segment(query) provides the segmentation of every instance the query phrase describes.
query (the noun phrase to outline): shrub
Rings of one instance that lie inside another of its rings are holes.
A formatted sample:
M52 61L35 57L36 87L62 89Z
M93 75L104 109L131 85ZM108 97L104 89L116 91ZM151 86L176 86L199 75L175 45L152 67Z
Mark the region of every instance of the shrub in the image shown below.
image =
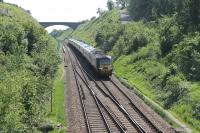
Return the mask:
M52 90L52 85L59 61L59 56L56 52L56 43L48 34L26 11L14 6L10 5L11 4L0 3L0 9L8 10L9 16L5 16L0 14L0 69L0 94L0 130L4 132L33 132L34 128L44 119L44 111L45 113L44 105L49 99L49 95Z
M189 84L178 76L170 76L167 81L165 86L164 89L166 93L164 97L164 104L165 108L169 108L175 103L182 99L183 97L187 96L189 85Z
M129 44L129 45L125 47L125 52L126 54L130 54L132 51L136 51L140 48L146 46L148 43L148 41L145 35L143 34L137 34L137 36L136 34L134 38L133 36L132 43Z
M198 120L200 120L200 103L198 103L192 108L194 108L193 111L193 117L197 119Z
M180 33L180 28L177 23L175 19L172 17L173 18L166 17L161 19L160 20L160 47L163 56L167 55L172 49L174 45L179 43L182 38L181 31Z
M147 59L155 60L160 58L161 56L161 52L159 47L160 46L151 44L145 47L143 47L140 49L138 51L135 55L134 59L133 57L133 62L138 61L136 60Z
M97 44L97 46L101 46L105 41L105 37L103 33L101 31L97 31L97 33L95 39L95 40Z
M129 3L129 13L133 18L135 20L139 20L143 19L150 20L154 20L158 18L156 17L161 17L163 15L171 14L175 12L176 0L165 0L161 1L157 0L130 0Z
M73 37L78 39L83 40L88 43L94 46L96 46L106 51L106 52L111 50L121 31L121 27L119 12L119 11L114 9L111 11L107 12L100 17L92 21L90 21L79 26L72 35Z
M115 44L113 48L113 52L116 57L120 55L118 54L124 55L122 54L126 54L126 55L131 53L136 52L141 48L144 47L150 43L153 44L158 40L156 31L148 27L148 26L141 22L135 23L137 22L132 22L134 23L129 23L124 26L122 34L120 36Z
M173 62L177 64L179 70L184 73L184 74L188 79L199 80L200 78L200 53L200 40L199 33L195 33L195 36L191 35L193 36L190 35L183 40L183 41L179 43L177 47L168 55L167 60L169 62Z

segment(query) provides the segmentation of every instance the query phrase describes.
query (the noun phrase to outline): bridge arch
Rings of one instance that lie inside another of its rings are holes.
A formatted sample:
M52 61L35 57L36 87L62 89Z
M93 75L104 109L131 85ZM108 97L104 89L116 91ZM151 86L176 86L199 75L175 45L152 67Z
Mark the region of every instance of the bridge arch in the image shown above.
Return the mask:
M38 22L45 28L46 28L50 26L58 25L62 25L67 26L73 29L75 29L82 23L80 22Z
M67 26L63 25L54 25L47 27L44 29L48 31L48 33L54 32L52 31L56 30L65 30L72 29L73 31L73 29Z

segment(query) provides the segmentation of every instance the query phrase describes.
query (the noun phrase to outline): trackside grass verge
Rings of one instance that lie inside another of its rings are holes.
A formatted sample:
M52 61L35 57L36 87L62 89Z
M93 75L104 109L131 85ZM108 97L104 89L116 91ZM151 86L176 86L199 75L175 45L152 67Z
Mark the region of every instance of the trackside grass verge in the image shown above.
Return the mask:
M126 86L129 88L134 90L138 96L146 102L150 107L160 115L170 124L175 128L179 127L179 125L184 126L186 131L192 131L190 130L191 128L194 133L198 132L194 127L197 128L198 128L198 123L193 127L190 125L184 121L184 113L188 113L187 112L183 110L186 109L186 105L188 110L189 107L187 105L177 104L173 106L173 108L166 110L162 108L162 102L159 98L158 96L161 95L159 91L156 90L158 89L153 89L151 83L146 80L144 75L141 73L139 73L135 70L134 65L136 64L131 64L127 63L129 60L131 56L123 56L125 57L118 59L120 60L115 61L114 66L116 74L118 78L120 77L121 82ZM198 99L196 98L192 98L196 96L192 95L191 99ZM195 87L193 83L193 88ZM185 126L186 124L187 126L186 128ZM198 85L197 83L196 88ZM176 118L172 117L175 116ZM193 91L189 92L192 93L192 92ZM179 110L179 112L176 111ZM172 113L173 115L173 116L171 115ZM183 122L184 124L184 125L182 124ZM178 105L178 109L177 107Z
M136 87L137 86L131 85L125 80L126 79L121 78L115 74L115 75L123 85L127 87L129 89L133 90L136 95L138 96L149 106L163 118L171 125L175 128L178 127L179 127L175 122L170 119L164 111L164 109L163 109L158 105L154 102L139 91Z
M49 104L48 110L48 114L47 116L50 122L51 122L55 125L54 129L55 130L50 133L65 133L67 125L65 121L64 106L64 75L63 64L60 64L59 67L54 84L54 89L52 97L53 101L52 108L52 113L51 110L51 105Z
M128 88L133 90L140 98L156 112L162 117L171 125L175 128L179 127L178 124L177 124L166 114L165 110L156 103L154 102L156 99L154 92L152 89L148 89L150 86L150 84L142 79L137 73L131 73L129 72L134 69L129 68L130 66L131 65L126 65L126 70L124 70L124 66L122 65L120 61L116 61L114 64L115 70L115 74L116 76L120 81L123 84ZM138 76L133 76L133 75L137 75Z

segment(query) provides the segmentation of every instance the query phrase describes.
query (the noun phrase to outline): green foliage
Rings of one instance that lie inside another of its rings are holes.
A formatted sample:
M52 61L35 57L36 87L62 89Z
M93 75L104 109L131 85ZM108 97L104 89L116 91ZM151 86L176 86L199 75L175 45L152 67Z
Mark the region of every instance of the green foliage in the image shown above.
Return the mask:
M56 54L55 47L56 49L55 42L41 26L24 10L15 6L8 4L0 3L0 9L5 10L6 13L2 14L0 12L0 66L1 70L0 81L0 116L1 118L0 123L0 127L1 131L6 132L33 132L40 123L44 118L44 111L45 113L44 105L49 99L49 95L52 90L52 82L54 79L57 68L59 61L59 56Z
M24 129L24 127L20 120L22 120L21 115L22 114L24 110L22 105L20 103L21 99L20 94L21 84L20 86L19 82L21 83L18 78L21 77L16 74L10 74L4 73L4 80L1 80L0 85L0 94L1 92L0 99L0 118L1 116L0 123L0 127L1 131L10 132L16 132L20 130L23 131Z
M192 26L194 29L198 29L199 30L200 26L199 28L200 18L200 9L199 11L200 5L200 1L198 0L190 0L189 5L189 21L190 21Z
M200 9L199 11L200 6L200 2L197 0L176 0L176 10L177 12L176 19L179 25L183 27L182 30L183 33L198 31L200 30L199 24L200 20Z
M184 40L180 42L168 56L167 59L168 59L167 61L173 62L177 64L179 70L183 72L188 79L199 80L200 78L200 59L200 53L199 55L200 49L200 42L199 33L194 33L196 34L188 35L188 36L184 38Z
M57 40L64 41L68 39L69 38L71 38L71 35L73 31L74 30L70 28L68 29L63 31L63 32L60 36L56 38Z
M199 103L197 104L196 104L194 108L193 115L197 120L200 120L200 103Z
M97 9L97 14L99 14L99 16L102 16L105 12L106 11L100 8Z
M179 43L182 38L182 34L181 33L180 28L177 23L175 19L174 18L174 17L165 17L161 19L160 20L160 48L162 52L163 57L164 56L168 54L172 49L174 45Z
M159 59L161 56L161 49L160 51L159 46L150 44L151 45L149 45L146 47L142 47L142 48L138 50L137 54L133 54L133 62L144 59L153 60Z
M175 2L177 0L147 0L130 0L129 3L129 7L128 7L130 15L132 16L134 20L146 19L147 20L154 20L162 15L165 15L174 13L175 9Z
M165 108L170 110L195 129L194 131L199 130L198 125L200 124L198 118L198 108L197 104L199 100L199 86L200 72L199 74L200 67L199 62L200 58L199 33L197 28L193 25L189 15L189 3L193 0L165 0L163 1L155 0L145 1L133 0L129 2L130 6L128 7L134 6L136 11L132 14L135 20L140 20L143 18L149 21L135 21L124 24L120 23L118 11L114 10L105 13L105 14L98 18L88 22L82 25L72 34L74 38L80 39L106 51L108 54L112 55L113 59L115 74L128 82L132 87L135 86L145 95L157 102ZM131 5L131 3L136 1L141 4L136 5ZM196 84L196 87L192 87Z
M128 1L130 0L116 0L117 4L120 4L122 7L122 9L128 6Z
M120 55L125 54L123 55L129 54L133 52L136 52L139 48L144 47L148 44L150 43L154 43L157 39L157 35L155 31L156 30L150 29L152 28L147 27L141 22L139 23L129 23L125 25L121 35L120 35L118 40L113 48L113 52L115 57L119 57Z
M51 35L55 38L56 38L62 35L64 32L63 30L58 30L54 29L50 34Z
M173 104L184 98L188 94L188 90L189 86L187 82L183 81L180 77L176 76L171 76L171 78L170 76L166 82L166 86L163 88L166 92L164 96L165 101L164 105L167 109L168 108Z
M181 26L182 24L185 31L195 30L199 29L200 16L200 12L199 7L200 9L200 4L199 0L147 0L130 0L129 3L129 7L128 7L130 15L132 16L134 20L142 20L140 19L149 20L155 20L158 18L162 17L162 15L171 15L177 12L178 13L177 18L177 20Z
M114 2L112 0L108 0L107 3L108 10L112 10L114 7Z
M98 31L96 35L95 40L98 44L99 45L103 44L106 40L104 39L105 37L103 33L101 32L103 31Z
M66 131L64 130L66 129L62 127L67 127L67 124L65 118L66 115L65 115L64 92L64 70L63 65L62 63L59 67L58 71L57 71L55 80L53 86L54 86L53 97L52 112L51 110L51 106L49 103L48 105L47 120L51 122L52 124L48 123L54 127L58 126L56 125L61 125L62 129L63 128L62 132ZM54 132L56 133L60 132L59 133L62 131L58 131L61 129L54 129ZM47 124L46 126L48 126Z
M133 19L137 20L147 18L145 19L150 19L151 15L152 7L153 9L152 4L153 6L152 0L151 1L141 0L130 0L129 7L129 12Z
M57 40L60 41L64 41L71 37L71 35L73 31L73 29L69 28L65 30L55 30L55 29L49 34Z
M79 39L79 40L83 40L91 44L101 48L105 51L110 51L121 32L121 27L119 19L118 10L113 10L110 12L108 12L101 17L83 24L84 25L79 26L77 30L72 34L73 37Z

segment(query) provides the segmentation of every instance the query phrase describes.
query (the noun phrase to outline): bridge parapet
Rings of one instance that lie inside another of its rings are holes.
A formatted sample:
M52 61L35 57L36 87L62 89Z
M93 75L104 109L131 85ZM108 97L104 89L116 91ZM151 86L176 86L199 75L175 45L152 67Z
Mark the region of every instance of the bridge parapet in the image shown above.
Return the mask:
M39 22L44 28L55 25L62 25L67 26L73 29L75 29L82 23L80 22Z

